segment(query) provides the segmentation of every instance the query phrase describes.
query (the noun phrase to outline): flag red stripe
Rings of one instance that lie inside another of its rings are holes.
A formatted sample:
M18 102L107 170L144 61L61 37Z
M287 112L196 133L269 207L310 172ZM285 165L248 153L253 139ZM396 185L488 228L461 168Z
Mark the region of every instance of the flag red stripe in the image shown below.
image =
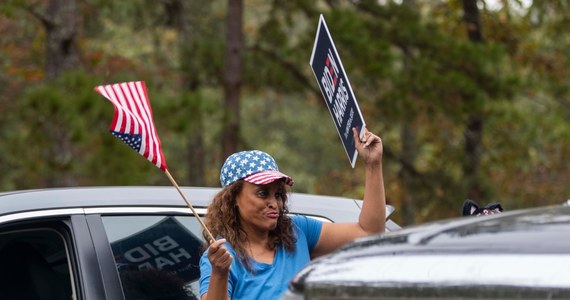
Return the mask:
M112 85L110 85L106 87L107 94L111 97L109 98L118 112L119 116L116 122L115 128L114 130L119 132L130 133L126 125L128 117L128 115L124 109L119 101L115 91Z
M116 84L113 85L110 85L108 91L113 103L117 109L121 112L120 117L117 123L117 126L120 132L131 134L130 121L130 117L122 102L121 102L116 88Z
M153 124L152 129L152 134L154 138L154 142L156 145L156 150L157 156L159 159L160 164L165 164L165 160L164 155L161 149L161 143L158 137L157 130L156 132L156 128ZM147 88L146 90L146 85L141 85L144 90L144 94L147 95L147 99L148 109L151 119L153 121L153 117L152 108L148 99Z
M142 115L139 99L136 91L133 91L131 82L128 84L122 84L123 88L131 106L137 117L137 122L140 124L142 137L143 137L140 150L139 151L140 154L146 157L148 156L148 134L147 136L148 128L147 129L148 120L143 113Z
M156 155L155 156L156 150L154 144L155 135L151 128L155 127L152 124L152 116L148 112L147 105L148 107L148 97L146 97L145 91L139 89L139 84L131 83L131 87L135 92L141 113L142 116L145 121L146 130L147 134L145 141L146 147L145 154L153 163L157 164Z
M270 183L278 179L284 178L285 179L287 183L292 182L292 179L286 175L278 171L266 171L262 172L256 173L247 177L246 181L251 182L257 184L265 184Z
M129 95L125 89L125 83L120 84L116 85L117 94L121 102L129 113L129 120L130 126L128 126L131 133L136 134L140 134L139 123L140 125L140 120L137 119L138 115L131 102L129 99Z
M141 82L136 82L137 95L142 98L142 101L139 101L143 108L143 115L145 115L148 120L147 126L149 139L150 142L148 146L153 158L152 161L158 166L165 164L163 155L161 149L160 141L157 134L156 129L153 123L153 116L152 111L148 97L146 86Z
M150 110L150 104L148 99L147 92L139 82L135 83L132 88L135 89L140 99L139 103L142 107L142 113L146 120L150 120L146 124L148 131L148 159L157 165L160 165L161 162L158 153L160 152L156 141L158 139L152 123L152 114Z
M111 99L111 97L107 91L108 86L100 86L96 88L96 91L100 93L102 95L107 99L112 102L115 108L114 112L114 116L109 128L109 129L114 131L118 131L120 130L120 126L119 124L122 117L122 112L117 109L115 104L114 103Z
M138 116L136 110L135 111L128 98L128 95L125 90L125 82L120 84L116 84L115 87L119 100L123 106L127 116L128 116L127 120L128 120L127 128L129 128L129 132L133 134L140 134L140 128L142 125L140 120L138 120Z
M122 113L122 117L119 123L121 132L128 133L132 133L130 123L130 119L128 111L125 110L120 98L120 91L117 90L117 85L115 84L111 86L111 91L113 99L115 102L115 107Z
M136 94L134 94L129 85L123 82L120 86L122 91L125 96L131 112L132 112L137 124L140 124L138 130L142 137L141 148L139 149L139 153L144 156L150 160L150 157L146 157L149 156L145 154L147 142L147 133L146 135L147 130L145 126L145 121L141 118L141 114L139 109L137 100L134 98Z
M131 92L129 88L125 83L121 83L119 86L125 102L128 107L128 111L132 114L133 122L137 124L134 133L138 134L142 134L143 128L144 128L144 124L141 118L140 119L140 114L133 100L131 95L132 91Z

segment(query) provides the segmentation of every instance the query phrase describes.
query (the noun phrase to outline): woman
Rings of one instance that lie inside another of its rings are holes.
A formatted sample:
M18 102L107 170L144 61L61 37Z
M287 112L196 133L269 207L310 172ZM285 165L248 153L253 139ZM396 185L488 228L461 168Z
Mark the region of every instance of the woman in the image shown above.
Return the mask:
M363 138L359 140L357 129L352 129L356 148L365 165L366 182L363 206L357 223L322 223L316 220L302 216L288 217L287 198L287 187L293 184L292 178L280 172L273 158L264 152L256 150L239 152L229 156L222 168L220 178L223 189L215 196L206 216L206 225L214 236L220 238L212 243L201 259L200 264L201 273L200 286L201 299L276 299L285 291L291 278L312 259L331 252L358 237L383 232L385 228L385 197L382 170L382 158L383 148L381 139L365 129Z

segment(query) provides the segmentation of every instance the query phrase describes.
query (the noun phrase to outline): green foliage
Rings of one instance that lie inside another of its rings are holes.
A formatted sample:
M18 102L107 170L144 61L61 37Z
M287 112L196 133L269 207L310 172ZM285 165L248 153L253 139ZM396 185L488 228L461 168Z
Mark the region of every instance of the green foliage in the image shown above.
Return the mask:
M149 181L150 166L155 168L152 164L143 162L138 154L108 133L107 128L113 116L113 106L92 89L99 83L97 78L78 72L66 74L54 82L33 86L27 89L7 116L6 123L10 125L9 130L2 130L2 151L7 154L6 160L13 172L7 172L8 176L1 179L0 186L10 189L73 185L108 185L141 183L141 179L146 179L149 183L154 181L151 176Z
M320 13L324 15L369 128L382 136L385 147L385 181L389 203L412 213L412 220L395 213L404 224L457 216L469 185L476 181L487 199L474 199L481 203L498 200L508 210L519 207L559 203L570 194L567 171L570 107L570 40L568 36L568 1L534 1L530 8L521 7L521 1L504 1L501 8L481 7L484 43L475 44L468 40L460 1L310 1L306 0L274 1L245 1L243 75L241 98L241 147L262 149L276 156L282 170L297 179L293 190L362 198L364 178L360 161L352 171L308 64ZM193 167L189 162L197 142L203 150L205 185L218 186L221 144L225 38L226 1L186 1L187 15L177 14L176 1L124 1L90 0L80 2L82 25L79 44L87 71L66 74L52 82L42 82L43 41L41 26L23 7L36 1L12 0L0 5L0 66L0 150L4 155L0 159L4 172L0 182L0 190L70 185L169 184L159 170L106 131L113 114L113 106L92 90L97 84L135 80L146 80L158 130L168 164L176 178L186 178ZM484 119L480 173L468 179L463 172L466 121L474 114ZM177 23L182 15L188 17L186 28Z

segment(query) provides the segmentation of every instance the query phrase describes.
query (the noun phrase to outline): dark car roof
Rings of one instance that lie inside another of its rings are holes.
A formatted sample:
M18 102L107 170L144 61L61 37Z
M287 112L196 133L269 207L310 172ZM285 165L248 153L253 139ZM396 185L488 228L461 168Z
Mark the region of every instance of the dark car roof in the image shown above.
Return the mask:
M356 288L361 296L368 295L362 287L368 287L371 294L378 293L377 287L383 287L382 292L399 290L403 287L420 286L426 294L439 297L446 294L438 294L445 287L452 287L456 290L476 286L501 286L512 289L511 297L525 288L535 291L527 294L542 297L544 293L532 294L538 290L550 291L562 288L568 297L570 289L570 277L567 273L570 268L570 206L552 206L548 207L522 210L480 217L465 217L411 227L394 232L359 239L334 253L314 261L294 278L291 287L295 290L317 289L326 290L329 296L345 293L351 294L350 287Z
M31 211L72 208L108 207L143 206L160 206L187 207L186 203L176 189L172 186L147 187L143 186L119 186L115 187L87 187L59 188L17 191L0 193L0 216L10 214ZM291 193L289 197L289 208L292 213L301 211L305 214L313 214L317 216L334 216L334 222L355 222L357 218L361 200L357 200L340 197L326 196L298 193ZM194 208L205 208L220 189L216 188L196 187L181 187L182 191Z
M570 253L570 239L563 238L570 232L570 206L551 206L539 208L514 211L493 216L475 217L466 217L410 227L400 231L396 234L388 234L364 239L345 248L346 252L356 251L363 248L369 249L375 245L379 246L373 250L376 255L384 254L397 255L429 253L433 252L442 253L455 253L462 254L468 251L480 254L485 253L493 254L508 253ZM536 243L547 239L549 243Z

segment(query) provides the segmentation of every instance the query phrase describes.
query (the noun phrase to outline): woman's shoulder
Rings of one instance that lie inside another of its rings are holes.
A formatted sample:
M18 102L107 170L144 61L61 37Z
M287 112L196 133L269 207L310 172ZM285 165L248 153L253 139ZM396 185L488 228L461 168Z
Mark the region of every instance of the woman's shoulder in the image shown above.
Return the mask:
M291 215L290 218L293 224L297 226L304 226L306 225L308 221L308 217L303 215Z
M298 222L298 221L303 219L307 217L303 215L298 215L294 214L296 215L291 215L289 216L293 222Z
M310 228L315 227L319 227L319 229L322 225L322 222L319 221L313 218L303 215L293 215L289 218L291 218L293 224L299 228L302 229Z

